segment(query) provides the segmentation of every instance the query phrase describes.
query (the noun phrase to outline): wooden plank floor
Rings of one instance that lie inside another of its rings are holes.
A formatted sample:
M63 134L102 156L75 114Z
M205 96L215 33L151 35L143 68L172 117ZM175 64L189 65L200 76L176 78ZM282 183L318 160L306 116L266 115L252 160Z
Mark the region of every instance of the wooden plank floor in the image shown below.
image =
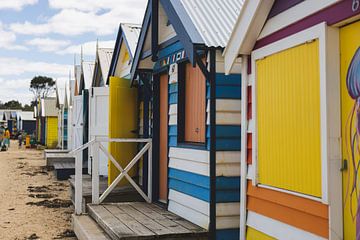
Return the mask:
M166 239L207 239L208 234L206 230L199 227L185 220L180 217L161 208L155 205L142 202L131 202L127 203L113 203L97 205L89 204L88 207L88 211L90 215L104 230L113 240L142 239L153 239L157 238Z

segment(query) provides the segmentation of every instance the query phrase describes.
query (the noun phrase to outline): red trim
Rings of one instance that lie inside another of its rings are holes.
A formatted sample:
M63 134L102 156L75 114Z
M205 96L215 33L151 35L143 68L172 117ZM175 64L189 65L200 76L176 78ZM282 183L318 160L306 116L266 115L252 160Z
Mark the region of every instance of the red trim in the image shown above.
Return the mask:
M291 35L311 27L325 21L328 25L332 25L350 18L360 14L360 8L355 11L352 10L352 6L353 0L344 0L333 5L305 18L286 27L264 38L257 41L255 45L254 50L260 48L277 41Z

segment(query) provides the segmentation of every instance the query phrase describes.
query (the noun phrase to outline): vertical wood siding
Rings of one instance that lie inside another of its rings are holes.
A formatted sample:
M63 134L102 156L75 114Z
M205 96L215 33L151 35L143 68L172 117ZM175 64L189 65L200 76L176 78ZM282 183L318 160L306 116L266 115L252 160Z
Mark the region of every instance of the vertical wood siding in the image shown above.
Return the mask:
M47 117L46 120L46 146L49 148L54 148L57 146L58 140L58 118L56 117Z
M266 185L314 196L321 197L321 162L320 129L320 85L319 62L319 42L316 40L267 57L256 62L257 70L257 100L258 162L259 182Z
M193 68L190 63L185 66L185 128L184 141L187 142L201 143L205 143L205 120L206 112L205 114L206 106L206 82L205 77L201 71L199 67Z
M348 117L354 105L354 100L349 96L346 85L346 77L350 63L356 51L360 46L360 21L346 26L340 29L340 35L341 66L341 86L342 130L342 149L343 159L347 159L349 162L347 171L343 171L343 196L345 204L343 213L344 219L344 239L356 239L356 221L351 217L350 203L352 203L352 209L356 215L357 203L357 197L354 195L351 202L346 190L351 186L354 176L353 177L354 168L352 164L350 164L350 159L349 152L350 154L349 139L349 129L346 128ZM356 161L356 164L358 164L359 155L357 153L355 157Z
M169 109L168 102L168 75L164 74L160 76L160 146L159 153L160 151L159 157L160 155L159 164L159 199L163 201L167 201L168 183L168 125L168 107Z

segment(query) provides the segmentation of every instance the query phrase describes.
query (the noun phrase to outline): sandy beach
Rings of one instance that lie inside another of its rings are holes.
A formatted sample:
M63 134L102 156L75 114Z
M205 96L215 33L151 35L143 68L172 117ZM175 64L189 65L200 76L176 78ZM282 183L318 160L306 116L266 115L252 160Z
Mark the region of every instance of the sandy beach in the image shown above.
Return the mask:
M0 152L0 239L17 239L21 240L26 239L75 239L71 230L71 215L73 211L71 204L69 194L69 185L67 181L57 181L52 172L45 167L45 161L43 158L43 152L38 150L18 149L17 142L13 141L10 148L7 152Z

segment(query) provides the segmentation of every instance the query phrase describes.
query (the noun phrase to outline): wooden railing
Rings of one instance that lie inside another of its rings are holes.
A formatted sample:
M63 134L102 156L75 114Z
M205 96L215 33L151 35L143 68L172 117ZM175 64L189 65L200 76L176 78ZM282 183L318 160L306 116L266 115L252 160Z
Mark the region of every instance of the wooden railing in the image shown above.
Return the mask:
M152 196L152 139L111 139L102 137L98 137L70 152L69 155L75 157L75 213L79 215L82 214L82 198L83 193L82 172L83 168L82 151L86 149L91 149L92 156L92 204L101 204L105 199L125 176L128 181L147 202L152 202L151 196ZM130 162L126 167L122 167L103 145L105 142L128 143L142 143L146 144L142 148ZM107 189L100 195L99 192L99 151L102 151L120 172L120 173ZM146 152L148 152L148 190L147 195L139 186L128 174L129 170L137 163Z

